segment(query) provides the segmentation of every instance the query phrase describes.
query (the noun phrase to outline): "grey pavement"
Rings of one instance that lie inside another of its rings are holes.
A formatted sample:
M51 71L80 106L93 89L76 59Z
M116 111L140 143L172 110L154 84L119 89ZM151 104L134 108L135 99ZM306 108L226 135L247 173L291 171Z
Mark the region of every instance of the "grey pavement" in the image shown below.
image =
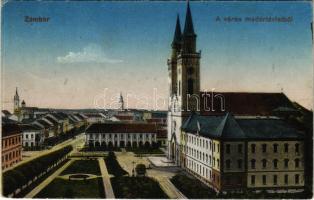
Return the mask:
M166 168L164 167L159 169L157 168L149 169L147 170L147 174L148 176L153 178L158 181L161 187L166 194L172 199L187 199L170 181L169 179L176 174L176 173L178 169L177 167L168 167ZM150 162L148 161L147 157L135 157L133 152L124 152L122 153L118 152L116 153L117 159L122 168L129 172L129 174L132 174L133 164L135 168L136 164L144 164L145 166L149 166Z
M109 174L107 170L107 168L105 162L103 158L99 158L98 160L99 162L99 166L101 171L104 189L105 189L106 198L109 199L113 199L115 198L113 190L111 183Z
M74 160L71 160L69 161L57 170L51 175L42 182L35 188L24 197L25 198L33 198L44 188L58 176L59 176L60 173L70 165L73 161Z

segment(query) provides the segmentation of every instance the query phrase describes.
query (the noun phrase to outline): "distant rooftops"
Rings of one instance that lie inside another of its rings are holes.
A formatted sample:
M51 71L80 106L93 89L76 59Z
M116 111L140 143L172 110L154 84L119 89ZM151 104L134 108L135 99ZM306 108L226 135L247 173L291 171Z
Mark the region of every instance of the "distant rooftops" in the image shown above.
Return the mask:
M19 126L22 131L34 131L41 130L43 129L39 127L32 124L20 124Z

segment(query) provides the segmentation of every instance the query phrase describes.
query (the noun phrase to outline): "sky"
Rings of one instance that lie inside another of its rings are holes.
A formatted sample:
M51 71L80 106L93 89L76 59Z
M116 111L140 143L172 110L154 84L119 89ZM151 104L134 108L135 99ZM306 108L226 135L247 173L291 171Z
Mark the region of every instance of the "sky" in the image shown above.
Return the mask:
M59 108L86 108L115 107L120 91L128 101L128 107L139 108L137 107L166 109L168 92L168 70L167 63L171 50L170 45L173 37L177 13L179 14L183 30L187 2L149 2L145 1L135 2L96 2L26 1L10 1L3 6L2 16L2 108L12 111L15 88L18 87L20 99L24 99L28 106ZM299 103L309 109L313 109L313 73L312 40L310 26L312 18L312 2L203 2L191 2L191 7L195 31L197 35L197 47L201 52L201 90L212 90L226 92L284 92L291 100ZM278 22L225 22L216 18L233 17L260 17L291 17L292 21L288 23ZM25 16L34 17L49 17L48 22L36 23L25 22Z

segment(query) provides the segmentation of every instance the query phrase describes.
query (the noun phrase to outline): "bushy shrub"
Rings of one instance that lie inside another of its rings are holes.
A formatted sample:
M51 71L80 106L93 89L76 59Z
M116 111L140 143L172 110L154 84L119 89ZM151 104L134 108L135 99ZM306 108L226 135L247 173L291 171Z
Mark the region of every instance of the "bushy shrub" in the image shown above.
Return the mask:
M108 171L108 173L118 177L118 176L122 176L126 174L128 174L119 164L114 153L114 152L110 151L112 152L109 152L107 158L106 156L105 161Z
M177 174L179 175L175 175L171 180L171 181L186 197L194 199L213 198L217 197L216 196L216 192L212 189L207 186L198 180L194 178L191 178L183 174Z
M146 174L146 166L143 164L137 164L136 168L135 168L137 175L142 176Z

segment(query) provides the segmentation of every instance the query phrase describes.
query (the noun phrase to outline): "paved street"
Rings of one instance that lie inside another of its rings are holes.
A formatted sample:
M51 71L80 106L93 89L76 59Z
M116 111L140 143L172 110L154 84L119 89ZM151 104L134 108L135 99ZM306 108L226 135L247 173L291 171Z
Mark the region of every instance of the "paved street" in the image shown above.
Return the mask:
M168 196L172 199L187 199L170 181L169 179L176 174L176 172L177 168L173 167L169 167L167 168L163 168L157 169L159 168L148 169L147 171L147 175L155 179L159 182L161 187ZM135 157L133 152L115 152L118 161L121 166L122 167L127 171L128 171L130 175L132 174L133 164L134 161L134 167L138 164L144 164L148 167L150 163L147 158L148 157Z
M72 160L69 161L57 170L50 176L47 178L40 184L24 197L25 198L33 198L44 188L52 181L64 170L74 161Z
M62 148L68 145L73 145L73 146L75 150L77 146L82 146L80 145L84 144L85 138L85 134L83 133L79 135L74 139L70 139L63 142L59 144L54 146L50 149L39 151L34 151L23 153L24 155L28 155L28 157L24 157L23 155L23 160L15 165L11 167L4 170L3 172L7 171L16 167L22 164L41 156L57 150Z
M99 161L99 165L101 172L103 178L102 178L106 196L107 199L111 199L115 198L113 190L110 179L110 175L108 173L107 168L105 162L103 158L99 158L98 161Z

